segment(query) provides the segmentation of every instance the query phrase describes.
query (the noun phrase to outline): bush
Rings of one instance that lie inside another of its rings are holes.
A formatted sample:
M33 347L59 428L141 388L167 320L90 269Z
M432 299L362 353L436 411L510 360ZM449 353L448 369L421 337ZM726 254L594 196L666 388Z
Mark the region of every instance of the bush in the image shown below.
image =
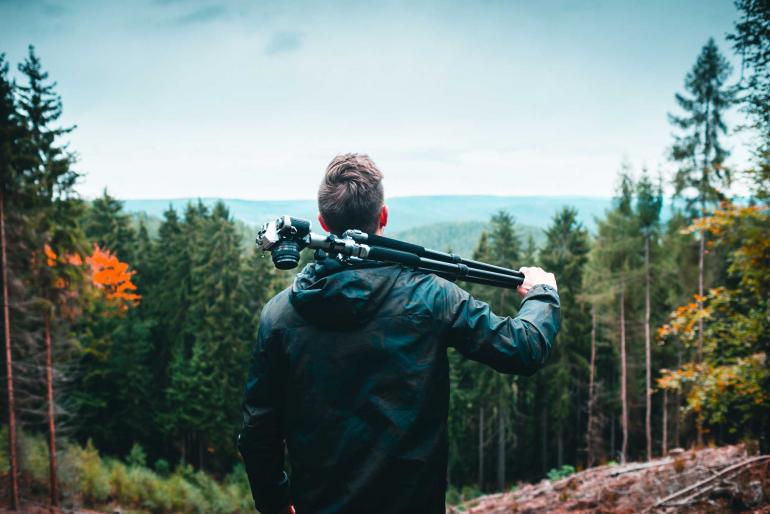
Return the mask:
M128 465L134 467L146 467L146 453L140 444L134 443L126 459Z
M47 487L49 479L49 456L47 440L42 437L33 437L25 432L21 432L18 437L19 465L34 483Z
M189 465L180 465L169 475L169 463L161 458L155 462L155 470L145 467L146 454L140 445L133 446L125 462L115 459L103 458L89 440L85 448L61 439L59 455L59 469L60 485L65 506L103 508L109 504L112 510L116 507L133 514L231 514L252 513L254 509L245 469L240 463L220 483L204 472L196 471ZM33 495L46 495L48 490L48 451L45 436L19 432L19 464ZM0 465L7 469L8 461L6 445L0 445ZM7 436L7 427L0 429L0 437Z
M553 481L557 481L564 478L568 477L576 472L574 466L568 465L564 465L560 468L555 468L550 470L547 474L548 480Z
M167 460L161 458L155 461L154 467L155 471L159 474L163 476L167 476L170 471L170 466Z
M89 440L85 448L80 451L80 491L85 505L90 506L97 506L107 500L110 494L110 490L109 473L91 440Z

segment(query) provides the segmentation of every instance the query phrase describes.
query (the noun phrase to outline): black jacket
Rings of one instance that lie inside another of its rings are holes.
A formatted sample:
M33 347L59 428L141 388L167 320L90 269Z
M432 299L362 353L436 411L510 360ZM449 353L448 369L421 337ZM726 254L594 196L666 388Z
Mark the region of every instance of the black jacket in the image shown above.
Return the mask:
M329 259L308 265L297 277L293 286L274 297L263 309L243 404L244 423L238 440L257 508L264 514L276 513L293 501L298 513L444 513L447 463L447 427L449 384L448 346L503 373L531 374L544 365L559 327L559 298L553 287L535 286L524 299L517 318L500 317L455 284L438 277L393 265L359 265L351 268ZM287 447L291 472L291 485L284 471L284 440Z

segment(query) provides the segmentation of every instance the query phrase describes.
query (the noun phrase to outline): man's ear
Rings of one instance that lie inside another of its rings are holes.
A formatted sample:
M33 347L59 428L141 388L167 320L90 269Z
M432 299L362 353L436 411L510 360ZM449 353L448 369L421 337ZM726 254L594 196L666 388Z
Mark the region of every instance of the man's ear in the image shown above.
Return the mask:
M319 213L318 212L317 218L320 224L324 231L325 231L328 233L330 233L330 231L321 214Z
M388 209L386 205L383 205L380 212L379 219L379 228L380 230L386 226L388 222L388 216L389 214Z

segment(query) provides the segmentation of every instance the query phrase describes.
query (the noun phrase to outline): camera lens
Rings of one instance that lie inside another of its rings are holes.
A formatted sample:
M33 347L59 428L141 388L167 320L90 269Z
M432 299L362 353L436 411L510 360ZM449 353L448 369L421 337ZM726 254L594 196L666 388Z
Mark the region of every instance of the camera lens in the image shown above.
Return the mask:
M283 270L293 269L298 265L300 258L300 249L299 245L296 241L288 240L283 240L277 244L275 248L272 251L272 259L276 268Z

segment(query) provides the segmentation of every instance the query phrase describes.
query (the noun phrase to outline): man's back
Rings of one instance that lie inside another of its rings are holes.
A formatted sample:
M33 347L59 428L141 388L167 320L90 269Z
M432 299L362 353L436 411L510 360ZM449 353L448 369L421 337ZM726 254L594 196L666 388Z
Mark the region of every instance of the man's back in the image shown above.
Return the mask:
M291 498L299 512L444 512L447 457L447 422L449 389L448 346L452 346L468 357L485 363L502 372L529 374L542 366L558 329L559 303L555 289L537 285L527 296L517 319L496 317L484 303L473 300L464 290L438 277L395 266L375 265L344 266L331 259L308 266L297 278L292 289L281 292L264 308L244 403L244 425L239 444L247 466L257 506L266 514L284 508ZM282 472L284 439L288 447L292 479L290 490Z

